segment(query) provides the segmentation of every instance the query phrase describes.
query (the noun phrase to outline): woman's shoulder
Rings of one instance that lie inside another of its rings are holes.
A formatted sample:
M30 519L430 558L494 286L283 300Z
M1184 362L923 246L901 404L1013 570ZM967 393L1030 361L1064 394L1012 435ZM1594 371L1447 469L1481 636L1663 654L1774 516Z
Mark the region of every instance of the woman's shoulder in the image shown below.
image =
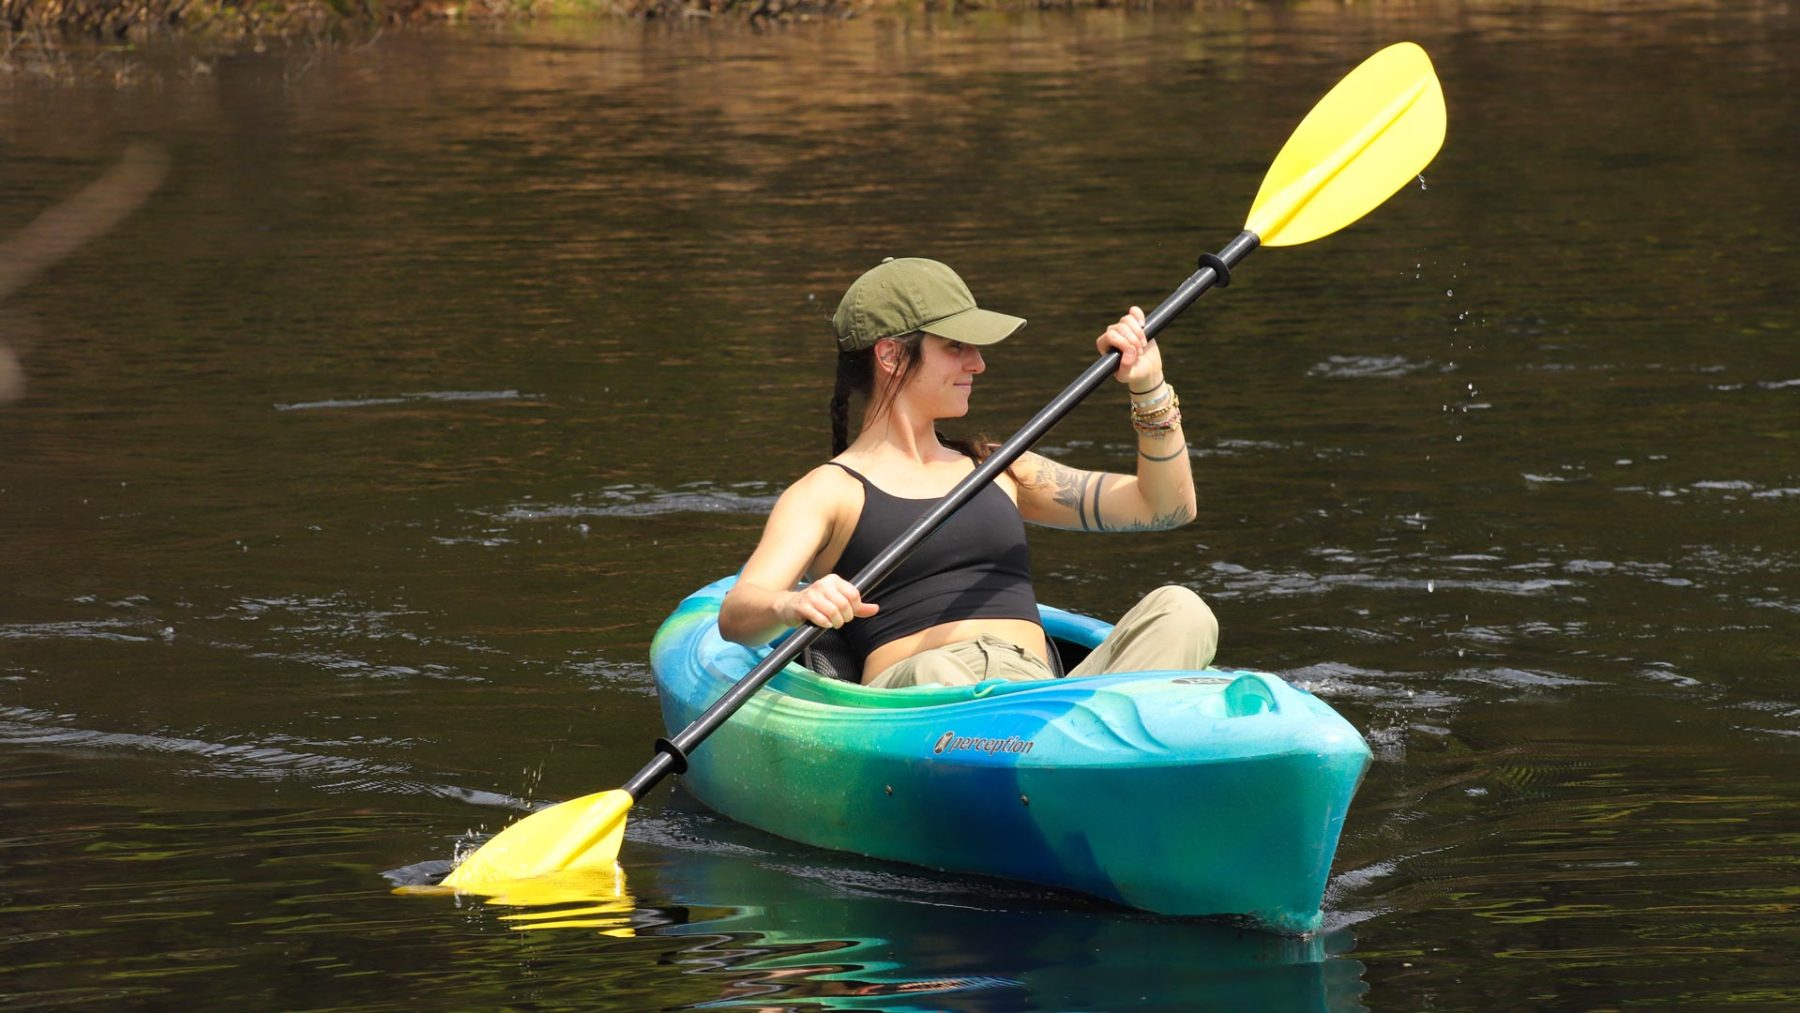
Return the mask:
M775 529L790 530L797 526L831 531L847 519L853 518L860 513L863 496L860 484L840 468L827 464L818 466L803 474L778 495L770 516L770 523Z
M855 472L834 460L818 465L801 476L783 493L784 497L797 496L812 500L824 498L835 499L860 493L861 484Z

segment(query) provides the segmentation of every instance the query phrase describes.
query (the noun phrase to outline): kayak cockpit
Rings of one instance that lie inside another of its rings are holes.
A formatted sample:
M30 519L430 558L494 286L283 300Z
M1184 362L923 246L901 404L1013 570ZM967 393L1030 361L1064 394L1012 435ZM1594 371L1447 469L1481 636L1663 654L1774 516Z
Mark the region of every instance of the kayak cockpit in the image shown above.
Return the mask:
M779 693L823 704L864 708L887 708L929 706L980 699L1030 684L989 681L970 686L918 686L893 689L871 689L850 678L835 677L833 672L854 667L840 660L813 667L793 662L771 680L767 687ZM1039 604L1040 614L1049 645L1057 657L1051 667L1061 673L1073 667L1104 640L1112 626L1086 616ZM760 648L744 649L751 666L763 660L784 641L791 632ZM720 673L748 670L730 662L719 666Z

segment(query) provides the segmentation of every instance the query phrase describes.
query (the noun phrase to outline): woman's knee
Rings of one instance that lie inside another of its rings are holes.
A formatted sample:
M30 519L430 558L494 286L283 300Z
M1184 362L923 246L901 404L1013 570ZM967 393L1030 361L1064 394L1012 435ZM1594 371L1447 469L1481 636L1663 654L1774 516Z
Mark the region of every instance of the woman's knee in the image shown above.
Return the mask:
M1165 585L1149 593L1144 599L1145 603L1159 613L1169 615L1179 621L1216 627L1217 621L1211 609L1197 593L1182 585Z
M1219 625L1215 614L1200 596L1189 588L1178 585L1168 585L1157 589L1146 597L1146 602L1152 605L1161 622L1166 623L1181 631L1180 637L1192 645L1195 665L1204 665L1212 662L1219 640Z

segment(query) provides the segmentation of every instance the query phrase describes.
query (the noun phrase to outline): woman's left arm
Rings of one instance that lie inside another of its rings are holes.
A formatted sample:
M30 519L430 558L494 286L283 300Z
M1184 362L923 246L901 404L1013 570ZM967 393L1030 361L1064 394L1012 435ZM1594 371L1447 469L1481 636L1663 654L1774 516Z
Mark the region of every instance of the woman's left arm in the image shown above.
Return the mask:
M1181 427L1179 399L1164 380L1159 348L1144 334L1142 309L1135 307L1097 339L1096 346L1102 354L1118 349L1122 361L1114 377L1130 391L1130 419L1138 451L1135 475L1077 470L1031 452L1022 456L1013 469L1019 480L1021 514L1029 521L1053 527L1095 531L1164 530L1190 522L1196 516L1196 494L1186 440Z

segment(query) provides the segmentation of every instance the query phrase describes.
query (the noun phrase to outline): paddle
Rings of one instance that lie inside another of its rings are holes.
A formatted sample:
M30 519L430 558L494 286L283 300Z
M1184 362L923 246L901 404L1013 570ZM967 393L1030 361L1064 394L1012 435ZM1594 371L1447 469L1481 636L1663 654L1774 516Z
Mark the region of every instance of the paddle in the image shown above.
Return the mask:
M1427 55L1413 43L1399 43L1376 53L1339 82L1298 126L1268 171L1241 233L1216 254L1202 255L1201 266L1147 317L1144 329L1152 338L1214 284L1228 285L1230 268L1259 246L1295 245L1325 236L1355 222L1419 174L1440 148L1447 123L1443 95ZM824 631L810 624L797 629L698 718L671 739L658 739L656 757L620 788L583 797L535 812L494 837L453 871L443 884L464 892L493 893L507 882L565 870L610 865L616 859L630 806L670 772L684 772L688 754ZM881 582L913 549L1116 371L1121 357L1116 350L1100 358L852 579L865 594Z

